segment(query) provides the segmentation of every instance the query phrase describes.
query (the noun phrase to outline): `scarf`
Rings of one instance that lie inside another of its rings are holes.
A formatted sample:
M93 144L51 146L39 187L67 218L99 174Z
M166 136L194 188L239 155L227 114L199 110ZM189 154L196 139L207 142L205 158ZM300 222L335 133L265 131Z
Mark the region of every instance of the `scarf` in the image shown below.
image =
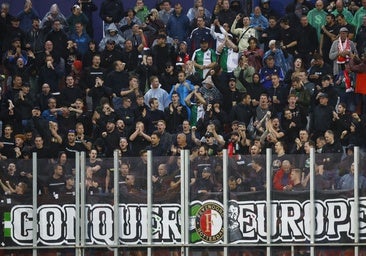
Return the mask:
M343 79L345 84L346 90L346 92L352 92L353 90L351 83L351 79L347 70L344 64L347 62L349 62L350 56L342 57L344 56L338 56L337 61L337 63L341 65L341 68L343 72ZM341 52L345 51L349 51L351 50L350 41L347 37L343 43L342 43L341 39L339 39L338 44L338 51Z
M350 41L347 37L346 40L342 43L341 39L339 39L338 44L338 51L341 52L346 51L350 51L351 49ZM349 61L349 56L344 57L342 56L338 56L337 61L338 64L343 64Z

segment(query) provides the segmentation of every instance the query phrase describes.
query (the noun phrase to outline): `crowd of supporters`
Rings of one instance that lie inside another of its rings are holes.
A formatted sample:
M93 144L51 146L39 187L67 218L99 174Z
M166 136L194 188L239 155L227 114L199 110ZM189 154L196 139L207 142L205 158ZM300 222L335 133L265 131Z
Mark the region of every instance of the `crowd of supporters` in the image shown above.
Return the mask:
M186 176L190 183L190 196L192 200L221 199L223 187L223 150L227 148L228 156L230 199L241 199L250 193L263 191L267 188L265 154L267 148L272 148L272 190L277 191L307 191L309 187L310 150L316 149L315 180L316 190L352 190L354 179L354 146L361 147L359 187L363 196L366 188L364 152L366 148L366 1L317 1L313 4L304 0L295 0L285 8L285 16L274 12L271 0L260 0L258 6L242 6L249 1L218 0L213 9L209 11L202 0L195 0L191 8L184 10L180 1L158 0L156 6L146 6L142 0L137 0L133 8L125 9L123 0L104 0L99 7L91 0L78 0L70 7L70 13L62 13L56 3L52 4L46 14L39 13L33 8L31 0L25 0L24 9L16 13L9 13L10 5L2 2L0 17L0 48L2 60L0 119L0 186L1 195L19 200L31 198L32 184L32 153L38 153L37 191L41 199L40 203L73 203L75 192L75 152L86 152L85 184L89 202L100 202L91 195L99 195L99 201L112 203L114 166L112 157L117 148L119 156L119 181L120 203L146 203L147 185L147 152L151 150L153 157L153 199L155 203L180 201L181 150L190 150L190 169ZM103 27L103 38L97 41L92 24ZM155 255L169 255L169 249L163 249ZM99 21L93 21L93 12L99 12ZM143 255L142 251L131 249L137 255Z
M208 192L222 192L222 149L227 149L230 157L229 182L231 191L243 192L264 190L266 186L264 154L267 148L273 148L273 188L280 191L307 190L309 185L309 155L311 147L316 149L317 189L349 189L353 187L353 146L366 149L366 61L364 57L366 46L366 0L359 1L316 1L314 6L305 0L296 0L286 7L286 15L280 16L272 10L270 1L262 0L259 5L249 9L240 1L218 0L213 10L206 9L202 0L195 0L191 9L185 11L179 1L173 4L168 0L159 1L154 8L146 6L142 0L137 0L134 8L126 10L121 0L106 0L98 7L90 0L80 0L73 5L70 12L63 14L56 4L52 4L48 13L41 15L33 8L31 0L26 0L23 9L17 14L9 14L9 3L1 3L0 36L2 59L2 82L0 118L1 122L0 155L2 165L1 186L6 194L21 194L26 192L32 177L30 159L34 151L39 159L47 159L38 173L40 192L53 195L72 193L75 171L74 161L75 153L85 151L87 156L86 183L89 193L113 193L111 173L113 152L118 149L120 159L121 189L127 200L141 200L146 190L146 159L148 149L157 160L154 161L153 180L157 200L171 200L180 186L180 168L179 157L182 150L190 150L191 168L190 177L192 196L197 199L206 199ZM101 40L95 41L92 15L97 10L105 36ZM361 166L360 188L364 189L363 164Z

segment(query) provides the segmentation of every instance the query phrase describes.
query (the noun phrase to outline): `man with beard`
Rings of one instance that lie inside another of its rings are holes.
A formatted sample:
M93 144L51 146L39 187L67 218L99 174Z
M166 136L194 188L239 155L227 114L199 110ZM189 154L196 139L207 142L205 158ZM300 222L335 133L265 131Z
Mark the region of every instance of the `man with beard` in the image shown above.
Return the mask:
M232 131L230 135L230 139L228 143L227 142L227 147L229 152L229 156L236 155L241 155L248 154L249 152L249 145L250 141L244 136L240 136L239 132L237 131Z
M337 108L337 112L333 112L333 125L332 125L334 133L335 133L335 137L338 138L339 138L344 130L348 131L351 125L353 119L350 113L347 112L347 107L345 103L342 102L338 104Z
M105 131L101 133L104 140L106 148L106 155L107 157L111 157L113 156L113 152L114 150L119 148L119 143L120 135L117 129L116 128L115 120L111 119L109 119L106 124Z
M336 38L337 37L339 28L335 21L335 16L332 14L328 14L326 17L326 24L321 27L321 33L319 49L319 54L324 57L324 62L328 64L332 63L330 59L329 58L328 54L330 50L332 43Z
M137 49L133 47L133 43L132 40L128 39L127 39L124 44L124 47L122 51L122 56L121 60L125 63L126 63L125 70L130 73L136 70L136 69L138 65L138 56L139 54Z
M229 241L232 242L243 239L243 237L242 233L240 229L240 225L238 220L239 214L239 205L235 202L230 202L228 210L229 228Z
M192 162L192 169L191 167L192 172L191 174L193 178L194 178L196 182L198 178L202 176L202 172L204 168L208 167L209 168L213 166L212 160L214 159L212 158L209 157L208 147L205 145L203 145L199 147L198 151L198 155Z
M84 151L85 153L87 150L87 148L81 143L77 143L76 140L77 139L75 130L69 130L67 133L67 137L63 146L68 158L75 158L75 154L78 152Z
M332 74L332 70L331 65L325 62L325 58L329 58L327 56L323 56L320 54L314 54L313 57L313 62L311 68L310 66L308 77L310 82L314 83L316 85L320 85L323 76Z
M268 119L270 116L269 105L269 101L268 96L266 93L262 93L260 97L259 104L255 109L254 120L253 118L254 121L253 125L257 133L259 132L261 135L264 131L265 129L265 119Z

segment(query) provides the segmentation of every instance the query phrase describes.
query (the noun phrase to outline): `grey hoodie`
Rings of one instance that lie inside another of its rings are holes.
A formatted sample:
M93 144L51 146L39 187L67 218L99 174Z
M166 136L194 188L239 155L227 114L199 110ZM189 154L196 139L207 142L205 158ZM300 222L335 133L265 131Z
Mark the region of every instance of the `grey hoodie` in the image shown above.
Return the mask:
M107 32L99 44L99 50L102 51L105 49L106 44L108 40L112 40L116 43L114 44L117 45L122 49L124 46L125 38L123 38L119 33L118 35L118 30L117 26L113 23L110 23L106 31L108 31ZM111 35L111 31L115 31L117 32L113 35Z

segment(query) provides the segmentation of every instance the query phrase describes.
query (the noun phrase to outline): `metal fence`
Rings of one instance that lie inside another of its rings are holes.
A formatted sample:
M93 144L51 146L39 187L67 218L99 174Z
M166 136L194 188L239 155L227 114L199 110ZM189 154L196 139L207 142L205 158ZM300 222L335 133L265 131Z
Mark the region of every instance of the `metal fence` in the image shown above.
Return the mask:
M292 166L298 169L308 177L308 185L300 190L291 189L280 191L273 187L275 155L268 149L262 162L247 156L228 156L227 151L220 157L191 158L189 151L182 151L180 157L153 157L149 150L146 158L121 158L116 150L113 159L102 159L103 167L96 171L85 153L78 153L68 168L76 177L73 191L44 192L41 185L51 173L47 170L50 160L37 159L37 155L33 153L31 176L27 176L32 190L29 196L15 193L3 196L1 202L2 206L3 230L1 237L2 254L18 252L23 255L94 255L103 254L126 255L184 255L259 255L343 255L347 252L356 255L362 255L366 240L365 223L366 201L363 183L365 178L360 173L360 152L356 146L351 160L353 174L353 189L339 187L339 179L343 174L339 167L335 168L337 182L323 190L318 187L320 178L325 182L330 182L334 176L328 176L318 167L322 160L311 150L310 155L291 156ZM263 189L256 188L253 184L244 185L248 169L255 169L254 165L263 164L265 183ZM159 176L163 163L169 172L169 179L164 181L164 175ZM213 189L205 189L205 174L213 185ZM128 170L123 170L122 163L126 164Z

